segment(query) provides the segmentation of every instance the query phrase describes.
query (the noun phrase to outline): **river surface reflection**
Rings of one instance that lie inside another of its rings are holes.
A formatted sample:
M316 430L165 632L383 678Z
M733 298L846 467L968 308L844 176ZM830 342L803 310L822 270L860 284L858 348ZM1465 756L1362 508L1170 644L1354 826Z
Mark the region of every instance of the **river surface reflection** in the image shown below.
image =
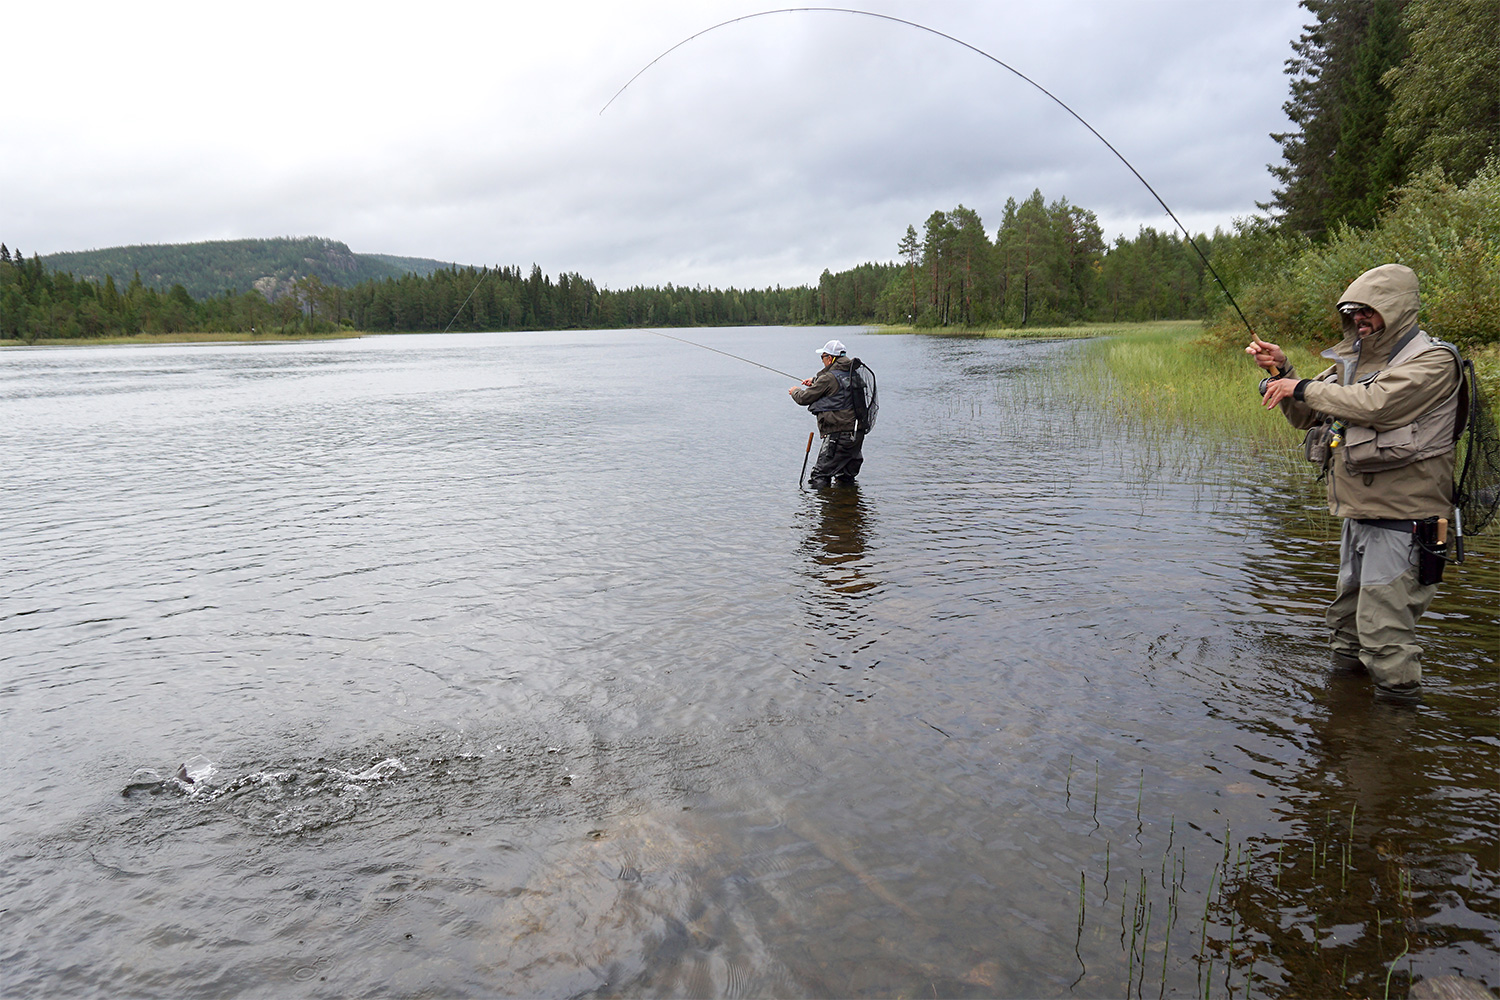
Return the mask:
M0 355L0 440L7 504L0 530L0 778L8 806L0 820L0 991L7 996L922 996L1403 995L1414 980L1458 973L1500 987L1500 814L1497 810L1497 584L1493 543L1451 574L1427 621L1429 697L1418 712L1374 706L1361 684L1326 677L1319 616L1333 581L1337 540L1301 470L1129 434L1036 388L1081 345L878 336L835 331L878 372L883 407L859 486L812 493L796 487L810 420L768 372L641 331L393 337L315 344L8 350ZM812 375L826 330L691 330L690 339L784 370Z

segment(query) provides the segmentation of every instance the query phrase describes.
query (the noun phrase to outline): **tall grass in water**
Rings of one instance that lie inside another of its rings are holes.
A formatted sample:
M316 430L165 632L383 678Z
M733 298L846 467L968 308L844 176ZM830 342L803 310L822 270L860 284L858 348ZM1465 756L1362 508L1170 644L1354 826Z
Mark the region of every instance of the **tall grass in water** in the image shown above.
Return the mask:
M1264 374L1242 350L1249 337L1226 347L1206 336L1196 320L1122 327L1088 344L1078 369L1066 375L1065 385L1074 392L1105 401L1115 414L1143 426L1168 424L1223 433L1229 438L1266 438L1270 427L1284 432L1273 437L1300 440L1302 432L1290 429L1277 415L1258 407L1257 386ZM1475 364L1479 380L1492 401L1500 391L1500 344L1471 347L1465 353ZM1310 377L1325 370L1331 363L1317 352L1324 348L1282 345L1299 379Z
M1409 856L1380 831L1361 830L1356 823L1357 805L1292 818L1279 833L1263 832L1241 838L1227 824L1221 829L1153 814L1150 803L1163 804L1163 787L1143 774L1136 780L1105 762L1101 796L1074 806L1066 782L1061 810L1074 821L1073 830L1090 842L1076 878L1057 879L1058 889L1072 896L1075 972L1071 987L1076 995L1138 998L1303 996L1364 998L1406 996L1418 971L1412 956L1433 944L1442 945L1449 930L1427 928L1424 916L1453 907L1482 910L1493 882L1475 888L1474 873L1485 874L1484 858L1464 850L1451 855L1451 864L1467 868L1467 888L1453 874L1424 886ZM1474 968L1483 970L1484 956L1476 953ZM1069 758L1068 779L1080 762Z
M1099 337L1068 347L1025 377L996 384L996 404L1016 410L1018 423L1045 412L1052 433L1071 436L1080 460L1121 463L1115 473L1125 485L1153 488L1168 480L1195 484L1215 508L1222 500L1236 505L1245 501L1247 482L1262 485L1283 496L1287 483L1296 483L1294 506L1318 522L1313 532L1326 535L1315 471L1302 458L1301 433L1290 426L1280 413L1264 410L1256 387L1264 374L1239 347L1225 348L1204 342L1202 325L1194 320L1115 326ZM1314 354L1290 351L1299 374L1321 370Z
M1249 338L1230 344L1205 334L1196 320L1136 325L1086 343L1063 364L1054 367L1024 393L1032 396L1025 404L1091 410L1107 423L1104 434L1127 433L1170 461L1174 470L1200 482L1211 483L1246 470L1278 471L1310 505L1306 512L1327 534L1333 522L1312 510L1322 506L1322 488L1316 468L1306 462L1302 446L1303 431L1291 427L1279 412L1263 408L1257 386L1264 374L1242 350ZM1493 409L1500 403L1500 345L1471 346L1464 353L1474 363L1482 395ZM1330 365L1315 346L1282 345L1298 377L1312 377ZM1456 459L1461 467L1467 436L1459 442Z
M1240 349L1229 350L1203 341L1201 323L1188 321L1140 325L1088 343L1069 370L1059 373L1061 390L1081 400L1092 400L1108 412L1111 419L1144 431L1178 429L1197 435L1211 435L1223 443L1238 442L1284 448L1300 439L1300 433L1290 428L1280 416L1261 407L1256 387L1264 374ZM1309 374L1324 367L1314 355L1293 349L1290 358L1300 374Z
M1043 340L1081 339L1112 335L1136 324L1079 324L1065 327L1024 327L1018 328L942 327L932 328L907 325L883 325L871 328L869 332L881 334L919 334L926 336L978 339Z

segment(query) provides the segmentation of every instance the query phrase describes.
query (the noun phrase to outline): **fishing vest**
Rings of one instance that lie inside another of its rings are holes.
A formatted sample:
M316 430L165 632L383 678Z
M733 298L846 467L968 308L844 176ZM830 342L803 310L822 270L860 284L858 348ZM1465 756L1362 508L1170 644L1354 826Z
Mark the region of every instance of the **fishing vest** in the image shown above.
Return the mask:
M1401 341L1385 367L1358 380L1366 385L1380 376L1381 372L1400 365L1433 348L1440 347L1449 351L1460 370L1460 377L1454 391L1444 400L1407 424L1385 431L1354 425L1348 426L1345 433L1344 460L1349 473L1371 473L1400 468L1453 450L1458 432L1459 399L1463 386L1461 357L1455 345L1433 339L1424 331L1416 329Z
M808 405L809 412L816 413L830 412L853 409L853 403L851 385L851 372L832 367L829 371L837 380L839 387L836 391L820 398Z

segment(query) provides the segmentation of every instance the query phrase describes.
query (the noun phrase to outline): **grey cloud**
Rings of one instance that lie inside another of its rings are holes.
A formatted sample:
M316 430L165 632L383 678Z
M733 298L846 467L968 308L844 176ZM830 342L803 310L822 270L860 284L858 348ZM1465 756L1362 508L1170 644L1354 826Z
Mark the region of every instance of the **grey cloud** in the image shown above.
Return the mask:
M43 252L125 243L314 233L344 240L358 250L576 271L616 288L638 283L797 284L864 260L890 260L905 226L960 203L979 211L993 232L1006 197L1026 198L1033 188L1097 211L1111 233L1172 226L1148 192L1080 123L1007 71L934 36L862 17L802 14L758 18L706 35L660 61L601 116L597 110L630 75L675 41L747 9L727 2L663 3L571 4L517 18L506 6L450 4L435 12L469 28L448 53L417 51L395 71L386 63L401 43L397 21L361 24L359 39L377 61L308 66L306 92L346 96L296 116L252 116L261 92L249 87L225 93L244 127L164 127L158 120L93 125L88 114L0 123L0 187L7 192L0 239ZM1011 63L1074 107L1123 152L1194 231L1228 223L1267 198L1286 84L1281 67L1304 14L1289 0L1230 4L1134 0L1065 0L1039 8L1024 3L890 3L879 9L953 33Z

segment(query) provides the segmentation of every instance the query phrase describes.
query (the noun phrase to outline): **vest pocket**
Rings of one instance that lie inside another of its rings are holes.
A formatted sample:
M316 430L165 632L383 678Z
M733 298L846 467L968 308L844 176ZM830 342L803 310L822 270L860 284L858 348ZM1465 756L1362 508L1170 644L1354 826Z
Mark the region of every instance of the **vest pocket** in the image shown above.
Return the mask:
M1304 450L1307 460L1321 468L1326 465L1329 456L1331 433L1330 422L1324 421L1314 425L1308 430L1304 438Z
M1352 473L1383 471L1409 464L1417 455L1417 438L1415 424L1408 424L1388 431L1378 432L1369 427L1351 426L1347 428L1345 439L1345 461L1347 470Z

